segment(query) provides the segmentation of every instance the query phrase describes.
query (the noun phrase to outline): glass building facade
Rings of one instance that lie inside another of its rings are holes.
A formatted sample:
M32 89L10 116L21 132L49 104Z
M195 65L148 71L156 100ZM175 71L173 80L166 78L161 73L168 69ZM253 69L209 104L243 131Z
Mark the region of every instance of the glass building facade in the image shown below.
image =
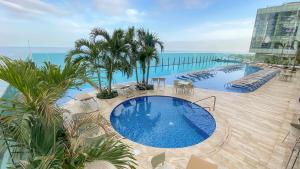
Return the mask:
M298 30L300 25L300 2L296 2L292 3L289 3L278 6L258 9L252 37L251 41L250 52L255 53L258 55L271 55L287 57L293 57L295 54L297 49L296 48L298 42L294 40L300 40L300 31Z

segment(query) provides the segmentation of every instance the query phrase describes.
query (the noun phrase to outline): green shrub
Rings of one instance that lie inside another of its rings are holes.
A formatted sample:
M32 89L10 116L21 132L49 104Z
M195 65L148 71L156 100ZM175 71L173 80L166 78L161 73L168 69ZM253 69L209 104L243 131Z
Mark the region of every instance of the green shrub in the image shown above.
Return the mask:
M140 84L142 85L137 85L137 89L140 90L154 90L154 85L152 84L147 84L149 85Z
M109 99L114 98L118 96L118 92L115 90L114 90L109 94L107 89L103 90L101 90L103 91L97 94L97 98L102 99Z
M155 85L151 84L146 86L146 90L154 90L154 86Z

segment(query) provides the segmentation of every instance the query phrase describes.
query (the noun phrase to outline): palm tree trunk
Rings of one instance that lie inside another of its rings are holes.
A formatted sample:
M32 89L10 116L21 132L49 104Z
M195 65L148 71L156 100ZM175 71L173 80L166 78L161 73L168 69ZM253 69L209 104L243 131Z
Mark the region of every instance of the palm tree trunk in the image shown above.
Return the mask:
M147 72L146 85L148 85L149 76L150 66L150 59L148 59L147 67L148 65L147 70Z
M297 43L297 47L294 59L293 66L293 70L294 70L296 65L297 59L300 54L299 47L300 49L299 40Z
M145 75L146 71L145 73L146 69L146 66L144 61L142 64L141 62L142 70L142 81L144 85L145 83Z
M109 79L108 94L109 96L111 93L112 87L111 89L112 80L112 76L110 76Z
M111 89L112 79L112 66L111 64L109 72L107 73L109 73L108 78L109 83L108 86L108 95L112 94L111 93Z
M139 83L138 75L138 71L137 68L138 70L137 62L135 62L135 70L136 78L136 82Z
M284 48L282 48L280 61L282 63L283 56L283 52ZM279 64L278 62L277 64ZM278 60L279 60L279 59L278 58Z
M100 93L102 89L101 82L101 76L99 68L95 68L98 70L96 70L98 81L98 86L99 84L98 90Z

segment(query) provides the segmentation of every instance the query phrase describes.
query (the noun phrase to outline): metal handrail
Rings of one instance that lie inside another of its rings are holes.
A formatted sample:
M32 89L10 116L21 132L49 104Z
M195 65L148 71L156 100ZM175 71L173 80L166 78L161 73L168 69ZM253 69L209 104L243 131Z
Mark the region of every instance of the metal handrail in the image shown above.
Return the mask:
M197 100L191 103L195 103L205 100L212 98L214 98L213 111L215 110L216 100L217 99L216 96L211 96L201 99Z
M296 148L294 147L298 146L296 145L300 143L300 138L299 136L296 140L295 144L294 145L291 153L288 159L285 169L287 169L288 168L291 161L293 155L296 150ZM298 150L298 153L297 153L291 169L293 169L296 162L299 157L300 150Z

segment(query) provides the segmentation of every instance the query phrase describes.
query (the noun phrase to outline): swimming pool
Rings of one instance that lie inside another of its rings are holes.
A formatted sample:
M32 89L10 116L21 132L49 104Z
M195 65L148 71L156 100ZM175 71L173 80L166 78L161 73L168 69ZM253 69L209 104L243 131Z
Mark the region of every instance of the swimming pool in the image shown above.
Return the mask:
M216 127L216 122L212 115L203 108L186 100L174 97L164 96L145 96L141 97L133 98L123 102L114 108L111 114L110 118L113 128L123 136L135 142L148 146L164 148L178 148L190 146L200 143L212 135Z

